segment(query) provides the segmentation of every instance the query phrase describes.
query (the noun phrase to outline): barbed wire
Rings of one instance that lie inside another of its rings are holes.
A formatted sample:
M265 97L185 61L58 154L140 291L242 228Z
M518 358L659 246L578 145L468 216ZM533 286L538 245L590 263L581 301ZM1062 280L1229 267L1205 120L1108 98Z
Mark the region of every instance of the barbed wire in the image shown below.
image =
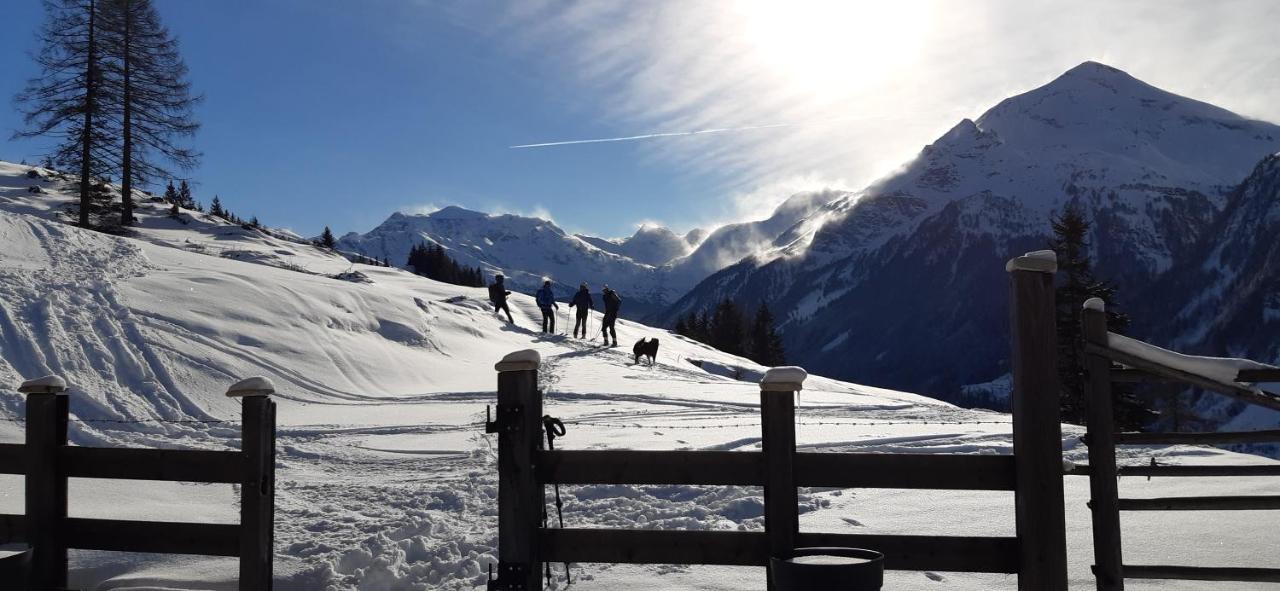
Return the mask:
M69 418L68 422L96 424L100 423L111 424L142 424L146 423L163 424L239 424L240 421L215 419L138 419L74 418ZM27 419L10 417L0 417L0 422L25 423Z
M1011 421L837 421L798 421L796 426L875 426L908 425L1012 425ZM762 424L758 421L752 422L700 425L648 425L637 423L613 423L578 421L565 421L567 425L620 428L655 429L721 429L747 427L758 427Z

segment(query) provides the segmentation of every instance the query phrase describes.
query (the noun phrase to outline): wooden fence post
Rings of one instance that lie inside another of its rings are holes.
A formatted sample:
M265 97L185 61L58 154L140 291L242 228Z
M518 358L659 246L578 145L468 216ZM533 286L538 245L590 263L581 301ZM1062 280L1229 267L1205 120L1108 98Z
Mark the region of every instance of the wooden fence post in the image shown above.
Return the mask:
M244 469L241 481L240 553L239 584L240 591L271 591L273 584L273 568L276 405L269 397L275 390L271 381L263 377L253 377L238 382L229 388L226 395L235 398L242 398L242 453L244 461Z
M779 367L768 370L761 381L762 448L765 469L764 502L765 529L771 557L791 558L798 534L798 494L794 477L794 466L796 439L795 428L795 397L808 374L800 367ZM773 576L768 572L768 589L774 589Z
M19 392L26 394L26 433L25 450L26 464L25 493L26 535L32 551L29 587L33 591L65 588L67 584L68 555L64 524L68 508L67 477L59 462L60 449L66 446L68 434L68 401L66 381L53 375L24 382L19 388Z
M1094 572L1098 591L1123 591L1122 555L1115 442L1114 410L1110 374L1111 360L1102 356L1081 351L1081 358L1084 363L1087 400L1087 441L1091 500L1089 506L1091 510L1095 561ZM1098 298L1091 298L1086 302L1082 311L1082 334L1084 342L1106 347L1108 331L1104 301Z
M1056 257L1052 251L1037 251L1011 260L1005 267L1011 276L1012 391L1013 444L1016 473L1015 506L1017 536L1020 549L1018 587L1020 591L1067 591L1067 571L1059 378L1057 372L1054 275L1057 269Z
M541 565L537 548L537 539L544 505L543 488L536 478L535 454L541 448L542 432L541 424L542 410L541 393L538 388L538 369L541 357L536 350L521 350L509 354L494 366L498 374L498 385L496 421L486 426L486 431L498 433L498 553L499 561L497 589L542 591Z

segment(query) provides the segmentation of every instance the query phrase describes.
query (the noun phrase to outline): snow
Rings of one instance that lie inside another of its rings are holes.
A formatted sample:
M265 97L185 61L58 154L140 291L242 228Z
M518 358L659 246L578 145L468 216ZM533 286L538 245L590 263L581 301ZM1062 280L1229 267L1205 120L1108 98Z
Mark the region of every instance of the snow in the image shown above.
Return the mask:
M55 375L48 375L41 377L25 381L19 387L17 391L21 393L32 394L60 393L67 389L67 382L62 378Z
M782 366L769 369L760 380L761 387L766 390L793 391L799 390L808 376L807 372L802 368L797 366Z
M531 348L512 352L504 356L495 366L495 370L500 372L509 371L513 371L532 370L537 369L541 362L540 354Z
M260 376L255 376L237 382L228 388L226 395L229 397L243 397L268 396L276 392L273 382L268 378Z
M1229 385L1239 385L1235 378L1240 370L1278 369L1274 366L1245 359L1187 355L1164 349L1136 339L1113 333L1108 333L1108 347L1164 366L1205 377L1216 382Z
M618 321L619 342L658 336L662 344L656 366L633 365L629 349L537 332L540 315L531 296L512 295L513 325L494 315L484 290L440 284L396 269L365 266L288 238L231 226L194 212L183 212L186 224L167 218L164 204L139 203L140 225L131 237L109 236L63 224L68 186L49 181L42 196L26 193L25 167L0 162L0 415L0 442L22 442L23 397L11 389L27 378L56 374L66 378L73 421L68 434L74 445L233 450L240 441L235 423L175 423L171 420L238 420L242 404L223 393L248 375L270 379L277 408L276 590L285 591L483 590L487 566L496 563L496 463L492 438L482 434L486 406L495 403L496 364L513 351L536 351L545 412L563 420L569 430L556 449L759 449L759 381L769 369L664 331L626 320ZM957 408L934 399L809 375L797 403L797 448L829 452L1009 454L1012 448L1009 415ZM1012 493L966 491L800 489L801 529L852 533L1014 535ZM757 530L762 527L762 491L756 487L646 486L562 486L566 526ZM1126 561L1272 567L1270 552L1239 554L1239 547L1266 548L1280 543L1274 520L1215 514L1148 514L1125 516ZM69 507L75 516L227 523L237 520L236 486L74 479ZM234 590L236 567L233 559L75 551L72 555L72 587L97 591L136 589ZM729 591L765 589L762 568L574 564L574 587L584 590L656 589ZM1275 478L1122 480L1125 496L1276 494ZM1092 589L1087 480L1068 477L1066 494L1072 590ZM1202 447L1121 447L1120 463L1275 464L1274 460ZM996 590L1017 588L1011 575L887 572L885 589ZM22 512L22 478L0 474L0 512ZM1086 459L1078 428L1064 425L1063 453L1070 462ZM1201 589L1199 583L1134 582L1131 589ZM331 276L356 269L370 280L358 284ZM1186 539L1211 540L1188 555ZM1257 585L1220 585L1214 589L1260 589Z
M1048 273L1055 273L1057 270L1057 264L1056 253L1051 250L1040 250L1027 253L1021 257L1017 257L1009 261L1006 265L1006 271L1032 271Z
M1083 305L1083 309L1101 312L1105 312L1105 302L1100 298L1094 297L1086 300Z

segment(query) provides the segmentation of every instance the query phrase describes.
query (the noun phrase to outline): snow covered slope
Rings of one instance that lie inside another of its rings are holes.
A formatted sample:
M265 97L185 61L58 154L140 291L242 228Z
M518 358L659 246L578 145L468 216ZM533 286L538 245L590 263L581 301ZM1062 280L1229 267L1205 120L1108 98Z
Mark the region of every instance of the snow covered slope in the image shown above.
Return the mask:
M483 589L485 567L495 561L495 463L491 441L481 434L485 405L494 403L494 362L513 349L539 349L546 412L564 419L570 431L555 443L565 448L754 449L759 443L758 387L751 382L765 369L636 322L619 322L621 342L656 336L663 340L656 367L632 365L629 350L536 333L534 302L523 294L513 297L514 327L493 316L481 290L437 283L394 269L353 264L331 252L184 212L185 223L168 219L164 205L147 202L139 207L140 226L130 238L85 231L58 221L71 201L61 180L26 179L27 168L0 163L0 420L0 442L21 442L21 398L13 389L22 379L58 372L71 382L72 440L76 444L216 448L236 443L235 423L173 423L175 419L236 420L239 406L220 393L239 376L266 375L276 383L279 408L276 588L282 591L446 589ZM1007 415L961 409L921 396L810 377L798 402L798 445L807 450L934 453L1010 453ZM801 528L841 532L1012 535L1012 495L1000 493L875 490L801 490ZM569 525L697 529L759 529L762 521L760 489L748 487L588 486L563 489ZM1158 514L1145 514L1123 524L1134 562L1178 562L1186 557L1180 538L1212 539L1193 558L1211 564L1267 566L1268 553L1239 556L1238 547L1273 547L1280 532L1266 520ZM133 519L236 521L233 486L76 480L72 481L71 512L75 516ZM72 585L85 590L186 589L229 591L235 588L235 562L230 559L74 552ZM760 568L573 565L575 586L584 590L652 589L737 591L765 588ZM1124 481L1125 493L1146 496L1189 494L1276 494L1274 478L1164 482ZM1072 478L1067 489L1073 590L1091 589L1086 481ZM887 589L1013 590L1013 577L893 571ZM1123 448L1121 463L1259 463L1273 461L1203 448ZM0 512L21 512L21 479L0 474ZM1069 459L1080 461L1079 430L1067 429L1063 447ZM1195 584L1155 582L1130 585L1136 589L1199 589Z
M1019 253L1044 248L1050 233L1049 217L1067 201L1078 201L1093 219L1092 244L1099 274L1118 284L1122 307L1146 321L1136 294L1155 278L1192 253L1227 202L1227 195L1264 155L1280 150L1280 127L1163 91L1107 66L1087 61L1041 87L1003 101L974 121L964 119L901 169L852 199L837 200L830 205L838 220L821 226L807 246L778 259L748 260L713 274L670 309L667 319L689 310L704 309L725 296L747 303L766 300L782 318L790 356L827 375L956 399L963 385L987 383L1006 373L1004 344L991 341L988 335L1004 333L1007 320L1004 261ZM1142 337L1155 330L1153 323L1133 327ZM1192 291L1161 295L1185 299L1195 295Z

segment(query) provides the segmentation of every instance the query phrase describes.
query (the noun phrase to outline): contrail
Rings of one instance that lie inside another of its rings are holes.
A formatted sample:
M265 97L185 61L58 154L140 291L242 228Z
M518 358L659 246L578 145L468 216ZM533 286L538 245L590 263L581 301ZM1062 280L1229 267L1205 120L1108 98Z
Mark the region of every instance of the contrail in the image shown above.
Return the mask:
M723 128L714 128L690 131L657 133L620 137L572 140L527 144L509 146L509 149L533 148L582 144L618 142L667 137L687 136L727 132L767 129L809 125L851 119L852 117L827 120L796 123L789 123Z

